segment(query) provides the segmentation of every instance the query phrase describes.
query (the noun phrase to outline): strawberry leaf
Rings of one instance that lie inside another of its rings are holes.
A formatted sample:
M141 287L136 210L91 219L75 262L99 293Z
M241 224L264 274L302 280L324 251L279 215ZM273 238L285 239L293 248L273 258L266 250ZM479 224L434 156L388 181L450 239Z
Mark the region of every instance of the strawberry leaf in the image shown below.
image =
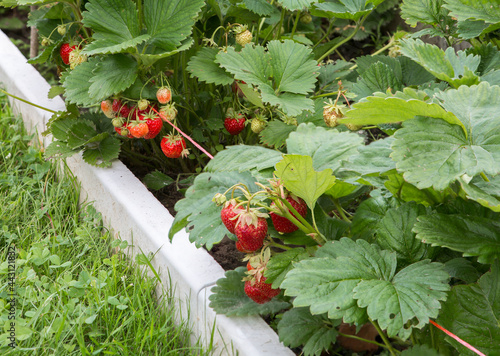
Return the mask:
M310 156L292 155L284 155L283 160L276 164L276 168L275 175L282 181L286 188L294 194L303 199L311 210L314 209L317 199L335 184L335 177L331 169L326 169L316 173L313 167L313 161Z
M320 127L316 127L314 124L309 123L305 124L300 124L295 132L292 132L286 141L288 154L306 155L312 157L314 169L319 171L328 168L332 169L334 172L341 167L341 161L357 153L357 148L363 144L363 140L359 135L349 132L340 132L334 129L327 129Z
M216 193L223 193L232 186L239 182L244 184L253 192L257 191L257 186L253 183L257 180L248 172L239 173L235 171L230 172L212 173L202 173L196 177L193 184L186 192L185 198L176 203L175 208L177 212L172 227L169 232L169 238L172 239L175 233L179 231L184 227L189 234L190 241L195 243L197 247L205 246L209 250L223 239L225 235L229 233L221 221L220 214L222 207L218 207L212 200ZM240 190L235 190L235 197L241 195Z
M500 200L495 196L499 195L500 190L492 190L494 189L498 189L498 183L495 188L495 186L489 182L482 182L482 178L478 176L478 179L474 180L478 183L471 182L467 182L462 178L459 179L460 184L468 199L471 199L476 201L480 204L496 212L500 212ZM496 178L497 183L500 180L498 175ZM485 189L480 188L484 187Z
M389 90L391 92L399 91L403 89L403 85L401 75L401 69L399 66L399 75L389 66L381 62L373 63L366 71L364 71L358 79L357 83L354 84L352 90L357 96L357 100L368 96L376 92L385 92Z
M216 57L216 62L228 71L234 75L235 79L244 81L248 84L256 86L261 92L263 102L278 106L287 114L293 116L300 114L304 110L313 110L313 101L304 96L314 89L317 73L317 63L312 59L311 50L307 47L289 40L284 41L270 41L267 47L267 52L261 45L251 46L245 46L240 52L236 52L232 47L227 48L227 52L219 52Z
M433 349L426 345L416 345L403 351L400 355L403 356L441 356L441 354L437 351Z
M481 277L478 283L467 285L458 285L453 287L437 321L441 325L448 330L469 343L487 355L498 355L498 345L500 345L500 328L499 324L500 316L500 269L498 259L489 272ZM462 355L477 355L451 338L446 338Z
M404 172L404 179L421 189L431 187L437 190L444 190L453 182L465 173L472 177L482 172L495 177L500 171L500 116L497 108L500 104L500 87L483 82L479 85L470 87L463 86L457 90L450 90L440 95L444 107L455 114L465 129L465 133L458 125L452 125L442 120L422 117L404 122L402 129L396 131L392 157L396 164L398 171Z
M468 55L463 51L455 53L454 49L450 47L445 51L434 45L424 43L420 40L407 39L401 41L401 53L406 56L412 59L421 65L438 79L446 81L456 89L461 85L473 85L479 83L479 77L474 73L478 68L480 61L480 56Z
M382 1L378 0L375 1L371 0L337 0L333 2L316 3L315 6L318 9L326 12L326 16L357 21L363 16L369 13Z
M338 333L331 321L324 315L311 315L310 311L306 308L294 308L282 314L284 315L278 324L278 333L282 342L287 346L292 348L304 345L302 351L304 355L321 355L323 350L328 350L331 344L335 342Z
M431 24L440 23L440 20L447 15L447 11L443 8L444 0L403 0L401 7L401 16L405 21L408 24L414 28L418 22L425 24Z
M296 126L287 124L279 120L271 120L267 125L265 129L259 134L261 143L271 147L280 148L284 145L291 132L293 132L296 130Z
M428 246L415 238L415 233L412 232L412 228L417 221L417 217L427 214L425 207L412 202L403 204L399 207L390 209L386 212L384 217L379 222L377 228L377 244L382 248L396 252L398 259L402 259L404 263L412 263L421 260L426 254Z
M96 68L93 70L94 75L90 80L91 84L89 88L89 96L96 101L100 101L111 96L111 95L119 93L130 87L135 81L137 77L137 62L131 57L121 54L117 54L108 56L98 63Z
M442 192L441 191L437 191L432 188L419 189L413 185L404 180L403 175L396 173L387 175L388 179L384 184L384 185L394 196L403 201L408 202L413 201L419 204L422 204L426 206L432 206L439 203L443 203L446 197L451 193L448 189Z
M265 0L244 0L243 2L248 10L249 10L263 17L268 17L274 13L276 12L276 8L270 4Z
M395 163L390 157L392 151L391 146L394 141L394 137L390 136L389 137L379 140L373 142L368 145L358 147L358 153L349 157L348 159L342 162L342 171L354 171L361 175L364 175L376 173L383 173L392 170L396 168Z
M88 62L85 62L77 66L71 71L64 72L61 78L62 85L65 89L66 102L72 103L86 107L99 103L99 100L90 97L89 90L92 83L90 80L94 77L94 71L99 61L91 57Z
M147 28L147 32L151 37L148 43L160 48L165 51L169 52L174 50L181 45L182 42L190 36L196 17L205 3L203 0L166 0L162 1L152 0L144 0L144 21Z
M150 189L157 190L159 190L175 182L175 180L163 173L157 170L153 172L149 173L144 177L143 181L146 186Z
M260 171L269 168L271 168L282 159L282 153L278 151L269 149L260 146L238 145L225 147L227 148L220 152L206 165L206 171L211 172L219 172L232 171L245 172L254 169ZM227 163L231 161L231 165Z
M415 237L425 243L435 246L447 247L452 250L461 252L465 256L478 256L478 262L483 263L493 263L495 259L500 258L500 224L498 220L493 220L489 218L460 214L446 215L448 214L435 214L433 215L420 216L414 227L414 232L418 233Z
M273 288L279 288L286 275L289 271L293 269L293 263L297 262L310 256L303 247L298 247L278 254L273 255L266 266L266 270L264 275L267 279L267 282L272 283Z
M387 123L392 123L404 121L412 119L416 116L424 116L438 118L442 119L451 124L460 125L465 130L464 124L451 112L448 112L439 105L435 103L430 103L422 100L427 96L425 92L417 91L406 87L403 92L399 92L394 96L384 94L367 97L363 101L353 105L351 110L347 111L345 119L340 120L341 123L352 123L358 125L377 125Z
M82 157L86 163L100 167L107 167L111 166L113 160L118 158L120 152L121 144L120 140L115 137L109 136L105 136L103 139L98 141L98 145L86 146L84 149Z
M210 303L209 306L214 309L217 314L224 314L228 316L236 316L261 315L274 314L290 306L289 303L281 301L276 298L264 304L258 304L250 299L244 292L244 282L241 280L245 277L246 267L239 267L234 270L225 272L225 277L218 280L216 286L212 287L211 292L214 293L209 296Z
M186 69L191 73L192 76L196 77L200 80L209 83L213 83L217 85L225 85L233 83L234 79L223 69L215 62L216 56L219 51L217 48L204 47L191 58Z
M286 8L291 11L299 10L303 10L309 7L313 2L314 4L315 0L281 0L280 3Z
M376 197L371 197L360 204L352 221L351 231L353 236L361 238L369 241L372 240L375 233L375 228L380 220L384 217L387 211L395 204L382 196L374 196Z
M450 15L457 18L460 21L471 19L476 20L482 20L487 23L496 24L500 22L500 9L496 0L483 0L479 1L467 0L446 0L443 6L450 11Z
M94 31L93 36L94 41L85 47L84 52L88 55L125 52L128 49L134 47L148 39L151 35L145 34L141 35L139 24L137 20L137 12L135 3L131 0L90 0L86 5L87 11L83 12L83 22L85 26L90 28Z

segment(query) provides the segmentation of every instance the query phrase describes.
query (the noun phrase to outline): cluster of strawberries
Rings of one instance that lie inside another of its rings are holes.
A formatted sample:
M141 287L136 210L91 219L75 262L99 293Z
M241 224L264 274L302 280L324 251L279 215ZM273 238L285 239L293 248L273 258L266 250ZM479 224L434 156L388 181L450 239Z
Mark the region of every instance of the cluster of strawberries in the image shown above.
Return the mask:
M136 105L131 106L119 99L106 99L101 102L101 110L107 117L111 119L116 132L122 136L130 138L135 138L154 139L160 132L163 126L163 122L171 122L176 118L177 110L172 102L170 103L172 96L171 90L167 87L163 86L157 90L156 96L159 104L164 105L159 108L157 103L152 104L146 99L139 100ZM163 153L170 158L174 158L185 157L188 153L184 138L180 135L171 133L163 137L160 145Z
M274 297L279 294L280 290L271 288L271 284L265 283L266 279L263 274L270 256L270 250L267 246L260 253L255 254L254 253L263 248L268 230L268 224L267 217L271 218L275 230L281 233L290 233L295 231L299 228L287 218L282 215L281 211L285 210L294 217L297 218L279 199L271 203L269 210L269 214L261 212L258 208L250 208L249 202L240 202L236 199L232 199L225 202L221 211L221 220L230 233L237 235L236 248L240 251L249 254L254 254L252 257L248 257L252 263L247 264L248 275L245 279L245 292L251 299L260 304L270 301ZM307 205L301 198L294 196L288 192L284 192L284 197L301 217L305 217L307 213ZM223 195L213 198L217 201ZM265 257L268 253L269 257Z

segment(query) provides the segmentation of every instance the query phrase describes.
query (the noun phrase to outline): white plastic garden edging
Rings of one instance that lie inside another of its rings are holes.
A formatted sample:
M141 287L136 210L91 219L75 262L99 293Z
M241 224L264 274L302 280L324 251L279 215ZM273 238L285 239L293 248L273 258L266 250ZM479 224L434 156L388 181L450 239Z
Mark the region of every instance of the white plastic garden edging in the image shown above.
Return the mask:
M102 215L106 225L119 237L133 244L132 255L143 252L147 254L156 253L152 263L159 272L165 287L171 282L175 290L175 296L178 301L181 315L188 316L194 331L193 340L200 339L203 345L213 344L216 355L230 355L235 354L252 356L269 355L275 356L294 355L292 351L281 344L276 333L259 317L228 317L216 314L209 306L210 288L225 274L219 264L203 249L198 249L189 242L188 235L185 231L178 232L170 244L167 233L174 219L168 211L120 161L114 162L111 168L96 168L85 163L78 154L66 160L69 167L80 183L82 188L81 200L91 202ZM59 97L48 99L47 94L50 86L32 66L27 63L26 59L4 33L0 31L0 86L10 93L26 100L56 111L65 109L64 102ZM46 147L51 141L51 137L43 137L39 134L44 131L51 114L46 111L10 98L13 110L22 116L28 132L37 132L40 142Z

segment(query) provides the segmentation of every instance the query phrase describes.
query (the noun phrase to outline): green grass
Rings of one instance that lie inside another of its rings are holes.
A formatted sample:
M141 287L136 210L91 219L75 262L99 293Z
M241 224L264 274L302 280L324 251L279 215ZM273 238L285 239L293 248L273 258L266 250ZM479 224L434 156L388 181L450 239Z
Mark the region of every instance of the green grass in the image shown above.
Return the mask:
M57 179L56 165L45 161L40 151L30 145L30 137L24 132L22 121L14 118L4 98L0 98L0 351L1 355L177 355L207 354L204 350L189 343L190 331L185 321L181 326L174 325L175 303L171 290L163 289L162 295L156 294L157 280L146 275L148 264L138 265L129 261L123 252L127 249L126 241L114 240L104 226L100 214L90 205L78 206L79 188L75 181L66 177ZM9 246L16 247L15 272L15 320L9 320L11 308L8 278L9 266ZM11 322L15 322L16 348L9 347L9 329Z

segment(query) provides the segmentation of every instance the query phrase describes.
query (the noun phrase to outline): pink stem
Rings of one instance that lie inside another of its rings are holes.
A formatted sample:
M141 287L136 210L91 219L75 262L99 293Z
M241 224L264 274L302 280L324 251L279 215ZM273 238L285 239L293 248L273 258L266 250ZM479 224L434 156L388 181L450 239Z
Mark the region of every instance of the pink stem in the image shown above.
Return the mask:
M430 319L430 323L434 325L436 327L444 332L449 336L453 338L461 344L477 354L477 355L482 356L487 356L475 348L457 336L438 324L431 320Z
M151 109L159 115L162 119L168 123L175 129L192 143L200 150L204 153L211 159L215 158L202 147L197 143L189 136L182 131L171 122L168 120L166 118L163 114L159 112L154 108L150 106Z

